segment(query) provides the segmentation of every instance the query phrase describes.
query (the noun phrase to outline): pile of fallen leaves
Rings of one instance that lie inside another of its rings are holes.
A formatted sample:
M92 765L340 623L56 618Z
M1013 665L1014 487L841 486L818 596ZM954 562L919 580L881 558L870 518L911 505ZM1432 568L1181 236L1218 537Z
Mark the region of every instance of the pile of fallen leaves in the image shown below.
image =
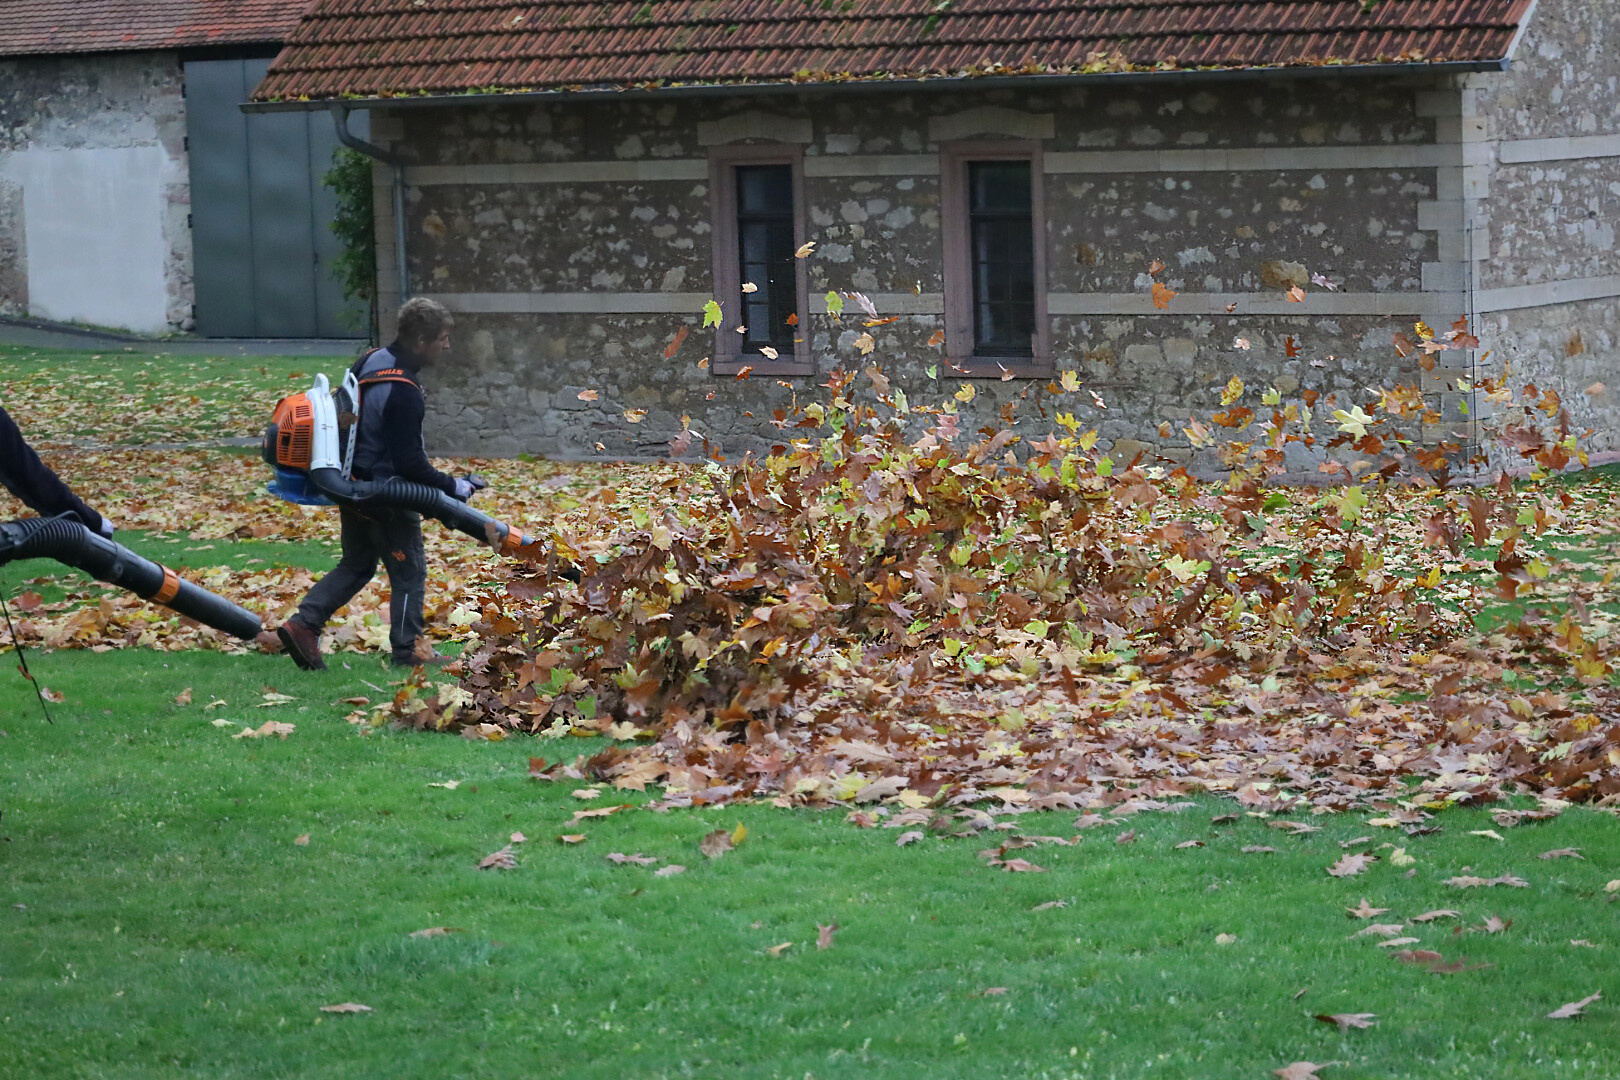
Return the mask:
M1024 439L1012 405L999 428L965 433L954 403L916 407L876 368L832 376L826 401L776 415L784 440L768 457L672 477L668 501L642 511L591 552L569 551L586 569L577 588L534 568L478 594L477 644L459 686L408 685L384 712L417 726L480 733L599 731L630 741L590 758L582 774L629 789L662 783L672 804L764 797L790 803L885 802L920 808L996 799L1015 807L1079 807L1213 790L1260 809L1329 808L1394 799L1429 805L1487 800L1525 789L1574 800L1620 794L1620 711L1609 678L1617 640L1589 602L1602 584L1565 578L1555 598L1547 590L1554 568L1534 541L1573 527L1578 498L1557 484L1463 488L1448 483L1457 447L1419 448L1407 434L1429 416L1416 390L1393 390L1346 410L1333 400L1284 405L1268 391L1257 413L1234 378L1213 428L1193 421L1187 435L1221 461L1219 482L1108 456L1072 412L1059 411L1044 438ZM1555 471L1579 455L1563 409L1535 401L1503 429L1518 456ZM1278 486L1288 443L1322 448L1344 482L1319 491ZM1487 605L1511 603L1518 617L1491 635L1474 630ZM1069 372L1043 389L1059 401L1080 388ZM1312 417L1331 411L1335 434L1312 434ZM1520 686L1518 670L1533 670L1545 686ZM1245 432L1220 444L1215 428Z

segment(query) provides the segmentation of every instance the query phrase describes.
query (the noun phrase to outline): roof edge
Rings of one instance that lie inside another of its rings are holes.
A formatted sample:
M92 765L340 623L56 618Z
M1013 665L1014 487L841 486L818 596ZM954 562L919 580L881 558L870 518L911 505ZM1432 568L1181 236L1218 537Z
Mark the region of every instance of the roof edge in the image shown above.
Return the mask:
M1368 64L1316 65L1284 65L1038 75L943 76L935 78L863 79L817 82L703 83L649 87L608 87L512 91L484 91L442 94L411 94L383 97L325 98L283 101L248 101L239 106L245 114L325 110L335 104L356 110L515 104L557 101L582 102L704 97L741 97L860 92L940 92L963 89L1049 89L1079 85L1258 80L1285 78L1352 78L1448 75L1504 71L1509 65L1508 56L1497 59L1457 61L1409 61Z

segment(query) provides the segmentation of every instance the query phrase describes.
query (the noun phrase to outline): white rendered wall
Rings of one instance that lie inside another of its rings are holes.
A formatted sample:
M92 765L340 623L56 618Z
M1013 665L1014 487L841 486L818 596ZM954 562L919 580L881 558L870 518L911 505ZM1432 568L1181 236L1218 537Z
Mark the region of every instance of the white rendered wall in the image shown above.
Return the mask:
M161 227L167 204L163 187L167 159L163 147L151 145L119 148L16 151L0 159L0 175L22 187L27 270L29 315L55 321L74 321L157 334L170 329L164 271L170 252Z

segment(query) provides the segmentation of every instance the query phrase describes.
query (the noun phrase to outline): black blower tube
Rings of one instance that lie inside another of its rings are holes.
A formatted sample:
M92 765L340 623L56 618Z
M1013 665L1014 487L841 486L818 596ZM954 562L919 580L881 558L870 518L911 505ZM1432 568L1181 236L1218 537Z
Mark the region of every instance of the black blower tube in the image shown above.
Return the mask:
M505 554L512 554L518 547L531 543L531 539L506 525L435 488L397 478L378 481L363 481L344 478L338 469L311 469L309 476L316 487L337 502L363 510L369 505L415 511L491 546Z
M244 640L252 640L263 630L258 616L194 584L181 579L171 571L94 532L69 517L27 518L0 523L0 566L19 559L50 558L86 572L101 581L126 589L143 598L166 606L180 614Z

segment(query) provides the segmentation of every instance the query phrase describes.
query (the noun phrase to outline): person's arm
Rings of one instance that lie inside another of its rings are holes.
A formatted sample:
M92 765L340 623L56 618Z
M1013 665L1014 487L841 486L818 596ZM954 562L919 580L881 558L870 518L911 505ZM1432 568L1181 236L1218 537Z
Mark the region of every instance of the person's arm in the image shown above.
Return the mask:
M40 459L35 451L27 444L15 422L4 409L0 407L0 482L17 498L43 516L54 516L65 513L71 514L93 531L105 532L103 517L77 497Z
M390 393L382 414L384 447L396 475L406 480L436 488L454 497L458 491L455 478L434 468L426 455L421 432L425 411L424 396L413 387L395 383L394 391Z

